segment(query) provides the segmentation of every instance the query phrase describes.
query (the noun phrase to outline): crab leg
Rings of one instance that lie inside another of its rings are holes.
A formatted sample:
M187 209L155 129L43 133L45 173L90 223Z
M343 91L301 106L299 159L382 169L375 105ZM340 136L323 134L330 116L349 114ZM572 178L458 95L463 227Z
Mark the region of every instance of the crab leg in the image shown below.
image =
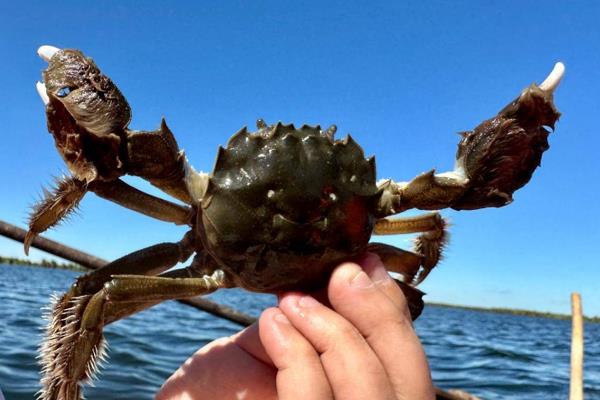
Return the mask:
M436 230L443 226L443 218L437 213L431 213L412 217L406 217L390 219L388 218L383 218L376 221L374 231L373 233L377 235L402 234L415 233Z
M462 133L462 138L458 147L455 170L437 175L433 170L420 175L409 182L395 182L388 180L379 183L382 195L379 207L379 215L383 217L413 208L428 210L434 210L449 207L459 210L504 206L512 202L512 194L527 183L535 170L540 164L543 152L549 148L547 140L549 133L546 127L554 129L554 125L560 115L553 103L553 92L557 87L564 73L564 65L558 62L550 75L538 86L534 84L523 90L521 94L494 117L482 123L472 131Z
M218 265L210 257L206 258L198 255L196 255L191 265L185 268L175 269L158 275L158 277L167 279L178 280L190 278L201 278L212 275L218 269ZM153 306L161 302L163 300L148 300L136 299L126 303L124 302L105 313L104 325L107 325ZM114 277L123 275L113 275L110 280ZM127 274L127 276L139 276L135 275Z
M81 305L95 293L102 289L106 282L110 281L113 275L122 274L136 274L145 275L158 274L171 268L177 263L188 259L195 249L195 239L191 230L177 243L161 243L129 254L114 261L95 271L80 277L68 292L56 299L53 307L49 315L49 322L46 335L46 340L42 347L42 364L45 377L44 382L45 390L52 392L50 388L64 373L64 357L60 355L70 345L69 341L77 332L78 326L71 323L81 316L77 314L81 309ZM42 398L52 399L51 395Z
M412 282L413 279L417 274L423 263L423 256L419 254L382 243L375 242L373 243L369 243L367 251L378 255L389 272L401 273L407 282Z
M44 197L36 204L32 208L29 218L29 228L24 240L24 249L26 255L28 253L31 243L36 236L55 225L74 211L85 194L87 190L85 183L77 179L70 177L57 178L54 187L49 190L44 189Z
M177 225L189 225L192 212L191 208L186 206L182 206L160 198L153 196L131 186L119 179L108 182L96 181L89 184L88 189L103 198L109 200L129 209L160 220L173 223Z
M46 346L60 348L54 355L52 371L46 370L43 380L42 399L78 400L81 395L80 381L92 379L97 367L97 363L103 359L103 325L163 301L192 297L211 293L225 285L224 272L217 270L211 275L188 278L175 278L133 275L116 275L95 294L77 297L72 300L66 319L65 332L52 339Z
M196 171L189 162L183 151L179 149L176 139L163 118L159 128L154 131L135 131L127 129L127 147L128 159L127 174L139 176L164 192L188 204L195 204L201 200L208 185L208 174Z
M195 238L193 232L189 230L179 242L173 243L162 243L154 245L135 251L109 263L101 268L79 277L70 292L72 297L94 293L102 288L105 282L109 281L113 275L120 275L124 274L133 275L157 275L173 267L179 262L184 262L195 252Z
M94 192L99 196L133 210L154 218L179 225L190 225L192 212L190 207L182 206L148 194L133 187L118 179L111 182L95 181L88 184L76 178L70 177L63 177L56 180L55 187L49 190L44 190L44 198L34 205L29 220L29 229L24 242L25 253L27 254L32 241L37 235L54 226L74 211L88 190Z
M422 232L414 241L414 253L408 252L389 245L378 243L370 243L368 250L378 254L389 271L400 273L404 276L404 282L415 286L423 281L440 260L443 248L447 241L446 222L437 212L414 217L389 219L385 218L376 221L374 233L379 235Z
M398 273L402 275L402 280L393 277L396 282L405 295L411 316L412 320L417 319L424 307L424 303L422 299L424 293L415 287L412 282L422 268L424 261L424 257L418 254L397 248L393 246L381 243L369 243L367 251L378 255L388 271Z

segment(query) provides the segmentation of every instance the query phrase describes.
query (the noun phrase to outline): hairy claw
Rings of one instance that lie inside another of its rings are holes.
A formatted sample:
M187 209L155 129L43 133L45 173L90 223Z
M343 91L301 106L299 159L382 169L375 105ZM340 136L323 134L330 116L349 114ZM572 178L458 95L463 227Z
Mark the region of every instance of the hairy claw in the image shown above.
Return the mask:
M55 296L51 310L47 315L48 324L46 330L46 339L41 345L40 352L41 356L40 360L43 375L41 380L42 388L37 396L39 400L51 399L76 400L81 399L81 388L77 379L69 379L68 375L74 369L72 360L77 358L77 348L80 326L80 321L92 295L75 296L71 293L67 293L59 297ZM98 367L106 357L104 340L101 336L98 340L94 341L90 359L82 365L85 369L79 378L84 381L89 381L93 379Z
M36 87L45 104L49 130L54 138L56 147L74 176L82 181L90 182L96 179L111 180L123 175L123 150L125 134L124 130L130 118L129 106L114 84L106 76L102 75L91 59L85 58L81 52L74 50L62 50L42 45L39 51L40 56L49 62L43 74L44 82L37 82Z
M56 147L73 175L78 179L87 183L98 181L113 181L126 174L140 176L167 193L190 205L200 200L195 195L204 193L206 177L196 172L190 165L163 119L159 129L152 131L133 131L127 128L131 117L131 110L125 98L114 83L100 71L93 61L78 50L60 49L50 46L42 46L38 53L49 64L43 74L44 82L37 82L36 88L46 106L48 129L54 138Z
M423 174L408 182L400 182L384 181L378 185L383 192L380 204L380 215L385 216L412 208L431 210L449 207L459 210L504 206L512 202L513 193L527 183L541 162L542 155L549 147L547 139L549 132L546 127L553 128L560 115L553 102L553 92L558 85L564 73L564 65L558 62L553 70L540 86L534 84L523 90L519 96L505 107L494 117L483 122L471 131L463 132L458 147L455 170L437 175L434 170Z
M129 105L117 87L106 75L102 74L94 62L77 50L64 49L56 51L48 61L48 66L43 74L45 87L49 97L61 103L73 117L79 125L89 132L98 136L102 136L118 132L126 127L132 117Z
M456 209L474 209L486 207L500 207L510 203L514 192L529 182L535 170L541 163L542 155L549 147L547 138L550 132L544 127L553 128L560 115L553 103L552 91L542 89L534 84L522 91L519 97L505 107L497 116L484 122L473 130L464 134L458 148L457 157L469 180L465 193L450 206ZM558 84L557 79L549 77L546 81L551 80L552 85ZM560 76L552 72L551 76Z

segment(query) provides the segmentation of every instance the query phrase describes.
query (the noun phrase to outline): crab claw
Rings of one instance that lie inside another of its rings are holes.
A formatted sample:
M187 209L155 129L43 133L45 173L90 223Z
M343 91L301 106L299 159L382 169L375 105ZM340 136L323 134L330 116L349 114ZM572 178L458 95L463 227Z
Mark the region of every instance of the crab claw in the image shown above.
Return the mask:
M114 83L100 71L91 59L86 57L79 50L61 49L51 46L42 46L37 50L40 57L48 62L48 66L43 72L43 82L36 83L36 88L45 105L49 130L55 140L56 147L68 166L71 173L75 178L89 183L94 180L113 180L124 174L122 157L126 152L126 127L131 117L131 113L129 105Z
M558 86L563 76L564 76L565 68L564 64L561 62L557 62L551 72L548 76L539 86L540 89L547 92L553 92Z
M37 81L39 82L36 82L36 89L44 104L44 105L48 105L50 101L46 91L46 89L45 85L41 82Z
M560 115L553 102L553 93L558 86L564 74L565 66L559 61L550 74L539 86L534 84L523 90L519 96L505 107L494 117L485 121L471 131L463 132L458 147L454 171L437 174L433 171L425 173L408 182L383 181L379 186L382 190L382 197L380 203L380 215L385 216L413 208L431 210L449 207L459 210L504 206L512 202L514 192L529 182L536 168L540 165L543 152L549 148L547 139L550 132L547 127L553 130Z
M50 60L60 49L56 47L49 45L43 45L38 48L37 53L41 58L48 62L50 61Z
M43 45L38 48L37 53L44 61L49 62L54 55L60 51L60 49L56 47L49 45ZM50 101L47 93L46 88L44 83L38 81L36 84L36 89L44 104L44 105L48 105Z
M140 176L171 195L187 203L192 201L187 188L186 178L197 176L179 149L176 140L164 122L157 131L134 131L127 129L131 116L131 110L124 96L110 78L101 72L92 59L75 49L61 49L51 46L41 46L37 52L49 64L43 72L43 81L35 85L45 105L48 128L54 139L57 150L67 165L70 173L74 179L90 184L95 181L108 182L113 181L126 174Z
M65 49L61 50L54 48L45 51L46 46L42 46L40 51L41 57L48 60L48 67L43 73L45 89L50 99L62 104L78 125L97 136L105 136L119 131L126 127L131 118L130 108L124 97L114 83L100 71L93 61L78 50Z
M462 170L469 181L467 191L451 207L457 209L473 209L485 207L499 207L512 202L512 194L529 182L535 169L540 165L543 152L549 148L547 126L553 130L560 115L553 102L553 94L564 74L564 65L559 62L545 80L538 86L534 84L527 88L512 102L507 105L497 116L482 123L472 131L464 133L458 149L457 158L457 170Z

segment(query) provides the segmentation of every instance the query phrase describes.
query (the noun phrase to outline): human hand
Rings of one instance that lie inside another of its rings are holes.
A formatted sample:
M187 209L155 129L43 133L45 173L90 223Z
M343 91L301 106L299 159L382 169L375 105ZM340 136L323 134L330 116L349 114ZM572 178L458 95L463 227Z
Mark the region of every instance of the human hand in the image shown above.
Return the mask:
M405 298L401 290L389 276L377 256L368 254L360 264L345 263L336 268L328 285L326 298L319 301L313 296L293 292L281 295L278 307L269 308L262 313L258 323L231 337L220 339L204 347L193 356L166 382L157 395L158 399L311 399L431 399L435 397L426 358L421 345L413 329Z

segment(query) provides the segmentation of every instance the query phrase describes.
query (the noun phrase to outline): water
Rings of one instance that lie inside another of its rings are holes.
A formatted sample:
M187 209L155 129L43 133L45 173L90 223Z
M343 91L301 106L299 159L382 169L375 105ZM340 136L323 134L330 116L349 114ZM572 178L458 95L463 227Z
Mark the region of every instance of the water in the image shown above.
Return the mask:
M570 322L557 320L434 307L428 307L415 325L426 349L436 385L445 388L460 388L486 399L566 399L568 395L570 339ZM108 366L104 368L94 388L86 387L87 399L151 399L164 380L197 349L212 340L239 331L239 326L175 302L167 302L110 326L105 331L110 346ZM43 323L40 317L40 308L46 304L51 293L65 290L77 274L70 271L0 265L0 384L7 400L32 399L38 388L39 375L35 357ZM600 324L587 324L585 328L585 390L587 399L600 398ZM274 303L274 297L251 295L237 289L211 295L216 300L230 305L257 316L263 308Z

